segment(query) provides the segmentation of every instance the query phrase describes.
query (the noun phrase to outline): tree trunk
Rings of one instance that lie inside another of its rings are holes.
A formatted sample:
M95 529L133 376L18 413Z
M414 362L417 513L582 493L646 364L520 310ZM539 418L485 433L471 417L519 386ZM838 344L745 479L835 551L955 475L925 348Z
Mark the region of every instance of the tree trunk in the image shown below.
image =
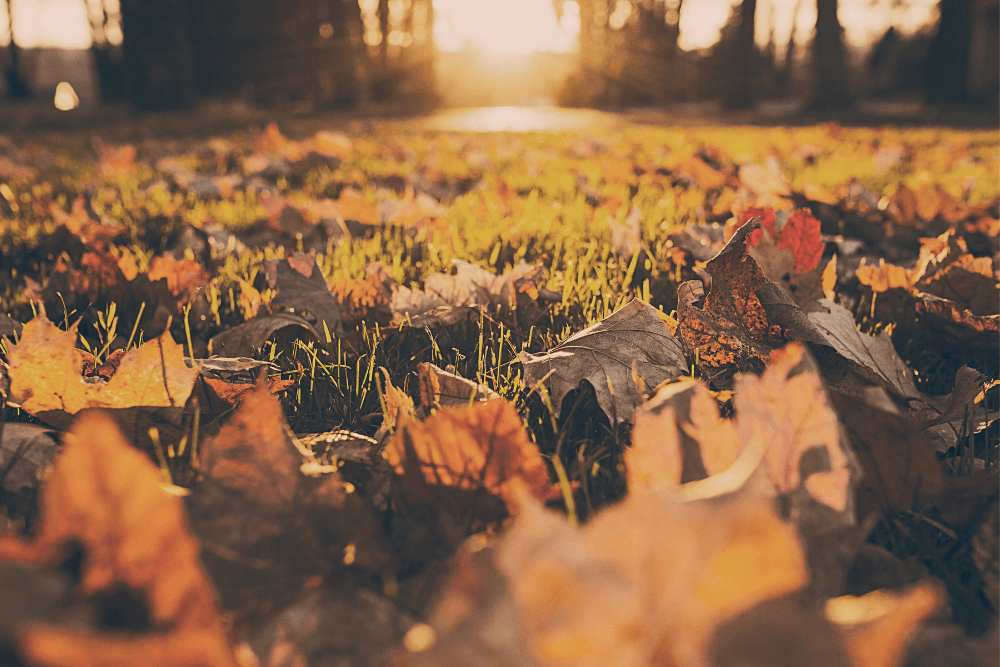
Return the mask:
M813 110L826 110L847 107L852 101L848 88L846 62L843 40L843 29L837 16L838 0L817 0L817 18L812 53L815 89L812 105Z
M16 43L13 36L13 14L11 4L11 0L6 1L8 20L8 31L10 36L8 48L9 58L5 71L5 76L7 80L7 91L9 99L24 99L30 96L28 88L20 74L20 49Z
M728 83L725 95L725 107L732 109L749 109L753 107L757 84L755 77L757 61L754 38L755 34L755 26L756 0L742 0L740 11L740 22L730 58Z
M389 4L388 0L379 0L378 9L378 14L380 29L382 37L379 47L380 64L383 70L388 66L388 57L389 15Z
M968 101L968 83L975 0L942 0L939 5L940 9L940 19L937 33L932 42L928 65L927 98L929 102L961 104Z
M192 43L191 8L186 0L121 0L123 41L122 48L125 93L132 105L138 110L161 110L193 107L196 97L194 52Z

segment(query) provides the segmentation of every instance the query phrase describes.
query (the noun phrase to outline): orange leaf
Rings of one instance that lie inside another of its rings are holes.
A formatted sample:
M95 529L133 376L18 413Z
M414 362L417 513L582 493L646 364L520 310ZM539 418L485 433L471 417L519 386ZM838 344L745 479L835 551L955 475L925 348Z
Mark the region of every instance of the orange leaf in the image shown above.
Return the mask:
M360 193L350 188L345 188L341 193L337 200L341 213L341 217L345 220L354 220L366 225L376 226L382 224L376 209L372 204L368 203Z
M695 155L681 161L678 168L687 173L695 180L702 189L706 191L719 189L726 183L726 176L721 172L716 170L710 166L703 160Z
M43 311L24 326L20 340L9 353L11 387L10 398L31 414L55 411L71 414L90 407L121 408L142 406L157 407L181 407L187 400L199 372L184 365L182 347L174 342L168 331L159 337L129 351L122 357L117 371L106 384L89 384L80 375L80 362L75 346L76 334L75 327L65 333L51 323Z
M493 399L472 406L445 408L432 415L423 423L407 418L401 419L396 432L386 444L385 455L398 474L403 474L409 456L414 456L426 483L470 490L482 489L503 499L510 513L514 514L517 507L514 486L519 482L527 486L533 496L542 498L550 486L547 468L536 446L530 440L512 404L502 399Z
M165 277L169 291L175 296L185 293L189 296L193 295L197 290L207 284L210 277L207 271L200 263L193 259L176 260L168 256L158 256L153 259L147 275L150 281L155 281Z
M827 600L825 606L826 616L841 628L854 667L896 667L902 664L903 654L909 640L918 629L920 624L934 612L942 601L942 593L933 583L920 582L906 589L895 591L877 590L860 597L846 596Z
M794 342L773 353L765 373L761 377L741 376L738 380L734 405L737 415L737 431L745 444L754 441L765 443L763 458L770 479L779 494L791 493L813 476L823 476L806 485L806 491L815 491L813 498L839 512L847 511L850 498L850 471L853 463L843 446L840 423L827 395L815 364L802 343Z
M214 592L200 564L198 542L188 533L182 501L162 490L159 472L142 453L128 445L108 416L92 412L76 421L42 489L43 519L33 545L35 562L54 565L63 557L63 547L72 541L80 544L86 554L79 590L87 596L121 583L144 595L156 634L147 635L132 648L138 649L148 644L172 646L190 641L191 664L234 665L220 627ZM167 664L143 661L136 652L128 663L122 655L124 637L35 628L22 637L21 647L31 664L60 665L105 664Z

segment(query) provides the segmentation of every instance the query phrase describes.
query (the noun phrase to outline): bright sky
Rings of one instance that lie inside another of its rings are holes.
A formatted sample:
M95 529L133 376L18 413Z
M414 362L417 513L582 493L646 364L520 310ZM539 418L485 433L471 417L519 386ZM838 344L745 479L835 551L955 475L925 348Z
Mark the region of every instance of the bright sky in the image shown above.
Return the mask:
M522 53L534 51L568 52L574 50L579 27L579 11L575 2L567 2L563 21L557 21L551 0L434 0L436 12L435 38L441 50L460 50L467 46L502 53ZM91 42L85 0L7 0L13 3L15 40L24 47L55 46L66 48L88 48ZM840 18L849 41L854 44L865 45L877 39L891 23L905 32L912 32L934 18L938 0L908 0L901 9L891 10L892 0L840 0ZM716 42L733 0L685 0L680 18L681 46L686 49L707 48ZM758 0L757 33L758 43L766 43L769 29L769 17L773 11L776 39L779 44L787 43L795 7L799 7L797 42L807 42L815 21L815 3L809 0ZM0 12L0 37L7 34L7 12Z

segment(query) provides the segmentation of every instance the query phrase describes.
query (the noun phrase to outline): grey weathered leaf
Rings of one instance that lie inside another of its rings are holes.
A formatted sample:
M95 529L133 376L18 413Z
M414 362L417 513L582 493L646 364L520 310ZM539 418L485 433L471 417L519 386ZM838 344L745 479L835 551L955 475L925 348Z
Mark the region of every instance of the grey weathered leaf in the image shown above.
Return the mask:
M281 331L286 330L292 337L305 335L318 341L325 340L306 319L296 314L288 313L279 313L272 315L254 319L224 332L212 338L209 343L209 351L214 354L224 354L230 357L248 357L259 354L261 347L270 339Z
M265 269L269 283L276 292L271 302L272 306L283 307L294 313L305 316L319 333L324 331L324 323L331 334L343 334L343 329L339 304L330 290L325 278L316 263L314 254L295 253L293 256L279 260L269 260L265 262Z
M825 310L808 314L809 321L814 325L833 348L842 356L855 364L855 368L863 377L885 388L902 399L918 399L922 396L915 386L911 371L897 354L888 335L884 332L875 337L869 336L858 330L852 314L846 309L826 299L818 301Z
M44 470L53 460L58 447L58 439L55 431L39 425L11 422L2 425L0 429L0 491L11 493L37 489Z
M686 373L686 361L680 344L660 318L657 310L638 299L634 300L603 320L572 336L544 354L536 355L521 353L526 385L532 387L544 380L551 396L553 408L559 410L565 395L585 379L593 385L601 407L615 423L631 422L634 409L644 401L643 393L668 380L674 379ZM636 387L635 374L645 387Z

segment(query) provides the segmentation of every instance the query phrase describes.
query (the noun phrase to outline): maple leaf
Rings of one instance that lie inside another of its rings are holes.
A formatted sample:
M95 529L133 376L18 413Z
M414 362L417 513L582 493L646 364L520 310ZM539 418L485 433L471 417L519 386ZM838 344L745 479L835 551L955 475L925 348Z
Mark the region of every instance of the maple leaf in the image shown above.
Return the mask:
M716 400L702 383L688 378L659 388L653 398L636 408L631 447L624 454L630 492L649 487L670 487L721 473L733 464L742 448L732 420L721 420Z
M816 302L824 296L824 279L830 266L822 267L819 263L820 256L815 257L816 261L810 268L806 269L812 261L812 257L803 260L804 253L818 251L821 257L824 246L820 239L819 223L802 230L803 225L793 228L788 227L798 212L789 217L780 231L776 231L774 213L768 209L769 216L762 218L763 229L755 231L750 236L747 244L751 246L749 253L758 263L764 274L772 282L781 286L804 312L812 312L818 308ZM754 237L758 234L762 234L755 244Z
M520 358L524 367L525 385L532 388L544 380L551 397L553 409L560 411L565 395L585 379L593 386L602 409L614 423L631 422L634 408L643 402L643 392L667 380L675 379L686 373L686 363L679 343L670 332L656 309L638 299L633 300L603 320L573 335L544 354L534 355L521 352Z
M323 576L343 563L344 550L353 544L351 566L377 575L393 568L393 555L369 503L342 481L334 466L320 464L309 449L290 434L279 402L260 381L254 390L243 396L242 403L214 437L207 438L200 446L200 478L188 499L192 526L203 542L203 557L218 587L226 608L243 617L269 605L292 600L310 576Z
M62 665L129 665L138 659L148 665L223 665L228 667L236 664L220 626L214 592L199 562L199 544L188 532L180 500L162 490L159 473L144 455L127 444L111 420L98 412L77 419L42 489L43 520L33 541L27 544L10 537L0 538L0 560L6 556L54 567L64 556L64 548L73 541L86 552L78 591L87 597L121 584L141 593L148 607L152 631L134 635L82 631L28 624L17 641L27 663L58 667Z
M805 560L793 528L779 519L768 502L743 494L731 494L709 501L681 503L667 493L631 493L622 503L602 511L583 528L574 528L563 516L543 510L537 502L526 501L521 513L498 547L498 561L518 608L518 623L528 650L540 664L581 666L669 664L685 667L704 663L716 627L758 603L800 589L807 580Z
M426 484L469 490L483 490L503 499L510 513L516 515L517 508L514 487L522 483L534 497L545 497L551 486L547 468L536 446L530 440L512 404L503 399L495 398L472 406L444 408L436 412L421 423L409 418L402 418L385 449L385 457L399 475L408 474L408 466L414 466Z
M734 401L737 416L736 429L742 443L763 443L763 459L770 480L779 494L791 494L801 487L814 500L845 516L849 522L853 522L853 496L850 485L852 480L859 477L857 465L847 444L835 411L824 387L815 362L802 343L794 342L772 354L767 370L761 377L743 376L738 378Z
M191 393L198 371L185 366L182 346L175 343L168 332L129 351L122 357L118 369L106 383L88 383L80 376L80 361L75 348L76 334L75 326L64 332L47 319L44 310L24 326L20 341L10 350L9 359L11 385L10 398L25 410L44 419L65 421L65 415L72 415L86 408L182 407Z
M731 492L745 484L758 460L763 463L772 492L791 497L797 513L803 513L801 493L852 520L850 479L858 477L853 457L845 445L836 412L832 409L815 364L801 343L794 342L772 354L763 376L739 375L734 398L735 421L721 419L715 399L701 382L688 381L662 386L651 400L637 408L632 447L625 455L630 491L673 486L717 476L713 482L687 485L692 498ZM738 476L733 466L743 450L756 451L758 457Z

